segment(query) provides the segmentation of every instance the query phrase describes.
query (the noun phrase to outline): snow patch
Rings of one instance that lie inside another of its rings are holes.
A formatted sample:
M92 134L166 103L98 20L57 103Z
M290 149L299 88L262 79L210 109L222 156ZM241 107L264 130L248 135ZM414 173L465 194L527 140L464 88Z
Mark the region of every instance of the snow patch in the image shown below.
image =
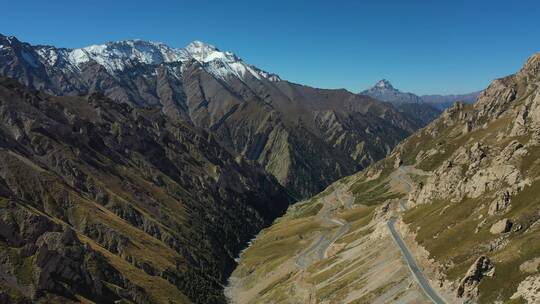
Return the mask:
M36 50L36 52L40 57L42 62L51 66L55 65L58 59L58 54L55 48L40 48Z

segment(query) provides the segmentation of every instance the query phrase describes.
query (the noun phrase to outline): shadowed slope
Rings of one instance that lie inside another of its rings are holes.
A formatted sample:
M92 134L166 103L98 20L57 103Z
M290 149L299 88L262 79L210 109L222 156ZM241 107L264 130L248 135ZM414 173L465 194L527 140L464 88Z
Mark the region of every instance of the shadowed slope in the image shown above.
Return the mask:
M31 297L39 301L60 298L68 302L80 297L101 303L124 298L135 303L183 303L189 300L199 303L224 303L221 286L234 266L234 258L252 236L284 211L291 199L277 182L256 165L221 148L212 135L182 123L172 122L157 108L137 108L115 102L99 94L83 97L56 97L28 90L12 80L2 79L0 85L0 179L2 199L1 251L14 257L2 261L2 266L13 270L0 284L1 289L14 297ZM91 263L77 268L63 269L64 261ZM59 255L58 259L41 260L41 251ZM96 271L109 271L115 275L92 273L95 263L103 263ZM62 232L72 235L67 242L58 233ZM30 245L36 238L41 239L36 248ZM49 277L41 278L36 274L50 272ZM85 290L77 289L88 285L93 288Z

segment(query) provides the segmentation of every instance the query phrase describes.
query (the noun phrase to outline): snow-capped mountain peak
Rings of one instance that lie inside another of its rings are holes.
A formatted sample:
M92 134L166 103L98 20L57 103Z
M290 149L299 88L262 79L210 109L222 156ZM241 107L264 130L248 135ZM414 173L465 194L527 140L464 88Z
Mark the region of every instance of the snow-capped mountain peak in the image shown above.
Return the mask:
M184 49L190 57L200 62L204 62L204 63L218 60L219 61L234 62L243 61L231 52L222 52L216 47L210 44L205 43L200 41L194 41L189 44Z
M247 73L258 79L264 78L269 81L276 82L281 80L278 75L264 71L256 67L246 63L233 53L227 51L223 52L213 45L205 43L201 41L195 40L186 46L182 51L186 53L186 56L203 64L208 71L215 76L224 79L231 75L233 75L243 80Z
M227 58L226 54L232 55L233 54L228 52L226 53L221 51L213 45L209 44L196 40L187 45L184 50L194 59L200 62L208 62L218 58Z
M211 74L225 80L228 76L233 75L243 80L247 73L258 79L265 78L271 81L276 81L274 77L269 76L269 73L262 71L255 67L247 64L233 53L220 51L217 47L200 41L192 41L184 50L189 57L203 64L203 65Z
M263 71L244 62L232 52L223 52L213 45L198 41L193 41L184 48L172 48L164 43L136 39L130 40L116 41L93 45L81 48L67 49L44 46L39 46L35 48L41 62L52 67L60 60L68 65L70 69L75 70L79 69L85 64L92 61L102 65L111 75L121 71L134 64L141 64L156 65L175 62L185 63L191 60L199 62L208 72L221 79L226 80L232 76L244 80L246 76L250 75L258 79L265 79L269 81L279 81L280 79L277 75Z
M171 48L164 43L140 40L129 40L110 42L98 45L92 45L87 47L76 49L72 49L68 50L68 60L73 64L78 66L91 60L93 60L100 64L110 71L123 70L128 60L144 64L159 64L169 62L185 61L188 59L184 51Z

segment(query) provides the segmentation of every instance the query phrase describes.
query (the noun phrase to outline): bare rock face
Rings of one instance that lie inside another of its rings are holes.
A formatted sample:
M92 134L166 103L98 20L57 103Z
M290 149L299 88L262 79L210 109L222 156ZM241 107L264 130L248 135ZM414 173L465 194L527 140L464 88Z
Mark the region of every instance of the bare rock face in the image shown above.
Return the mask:
M478 291L477 287L483 277L488 276L494 276L495 268L488 257L482 256L477 259L469 269L464 277L460 282L457 291L457 296L460 297L473 298L478 295Z
M68 299L82 293L97 302L111 303L122 298L141 304L150 303L146 294L122 275L118 270L111 266L101 254L81 242L75 231L70 227L56 223L47 217L17 201L9 201L5 208L0 209L0 225L2 229L2 235L6 241L6 245L19 249L21 253L18 259L13 259L5 248L1 250L0 269L2 269L2 279L8 282L11 288L17 290L26 296L20 301L12 303L24 303L31 300L36 301L46 294L54 294ZM11 303L10 294L0 294L0 299L4 299L4 303ZM117 285L118 289L110 289L107 284ZM22 260L29 261L21 264Z
M512 222L508 219L506 218L499 221L492 225L491 229L490 227L490 232L493 234L498 234L505 233L510 231L512 227Z
M507 190L501 192L497 195L495 200L489 205L488 214L489 215L493 215L499 212L501 212L509 209L510 205L510 192Z
M74 231L67 227L65 227L63 232L47 232L40 236L36 243L37 247L36 254L36 264L39 270L34 273L34 278L36 282L37 291L44 290L53 290L62 294L62 285L56 280L52 278L56 277L62 280L73 282L82 286L89 286L91 283L91 275L82 267L85 253L84 248L77 238Z
M403 163L403 161L401 155L399 155L401 154L397 155L394 165L394 169L395 167L396 169L400 167Z
M497 136L497 141L501 142L510 136L523 136L530 135L531 141L526 145L515 139L496 147L492 143L475 140L460 145L446 160L449 164L456 164L456 166L448 166L442 165L436 168L432 177L427 181L426 186L414 199L418 204L427 203L439 199L449 199L455 202L460 201L466 197L477 198L488 192L497 191L503 187L510 191L510 195L522 189L524 185L529 184L520 171L519 166L521 159L530 153L529 145L534 145L538 138L540 127L540 93L536 90L538 63L540 55L536 54L530 58L528 62L517 74L494 81L480 96L472 111L464 111L463 105L458 103L453 107L446 110L441 116L440 122L446 127L459 126L458 130L468 129L455 136L487 128L487 123L504 117L508 122L508 127ZM509 205L509 195L498 193L489 211L490 215L506 210ZM426 132L434 136L443 130L435 124L426 127Z
M490 215L509 207L509 195L521 189L530 182L524 178L518 168L517 160L528 152L519 142L511 142L504 150L496 150L480 142L475 142L459 148L435 170L433 175L428 179L423 189L410 198L419 204L426 203L439 199L449 199L454 202L460 201L466 197L473 198L478 198L487 192L494 191L501 187L509 187L507 191L512 192L507 195L499 194L490 209Z
M533 275L529 276L519 284L517 290L511 297L511 299L517 299L521 298L525 300L528 304L540 303L540 275L536 274L538 275Z
M391 207L395 200L387 200L380 206L375 210L373 217L376 218L384 218L388 217L388 212L390 211Z
M475 106L477 110L478 116L485 117L490 120L496 119L507 110L508 105L516 99L517 92L515 84L513 80L515 75L493 81L487 89L481 93Z

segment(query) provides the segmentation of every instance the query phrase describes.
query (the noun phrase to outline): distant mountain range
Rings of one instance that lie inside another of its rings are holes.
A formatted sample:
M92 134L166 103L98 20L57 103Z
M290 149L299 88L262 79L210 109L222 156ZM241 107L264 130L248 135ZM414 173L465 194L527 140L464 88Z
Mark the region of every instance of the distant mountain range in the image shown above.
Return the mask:
M393 87L391 83L387 79L383 79L378 81L375 85L368 89L361 92L360 94L367 95L377 99L395 104L408 103L422 103L423 101L420 97L412 93L403 92Z
M293 201L310 197L340 178L354 173L385 157L399 142L434 119L441 112L422 101L389 103L376 99L398 95L387 81L374 88L386 92L376 98L343 90L319 89L289 82L245 62L236 55L200 41L193 42L184 48L172 48L162 43L139 40L119 41L73 49L27 44L14 37L0 36L0 94L0 248L2 275L0 282L0 302L45 303L226 303L222 289L235 265L234 260L252 237L282 214ZM384 185L377 193L387 191Z
M22 302L73 303L78 301L100 303L225 303L222 288L234 267L234 259L253 236L284 212L290 203L316 193L339 178L353 173L384 157L396 144L427 122L415 116L409 116L387 103L343 90L324 90L292 83L244 62L234 54L197 41L177 50L160 43L135 40L114 42L77 49L25 44L14 37L0 36L0 75L8 77L0 80L0 203L0 255L15 257L0 261L0 266L9 273L0 284L0 302L8 303L20 298Z
M455 95L424 95L420 97L424 102L433 106L441 110L443 110L449 107L457 101L461 101L468 104L473 103L476 101L482 91L479 91L467 94Z
M481 91L466 94L456 95L425 95L419 96L412 93L403 92L393 87L389 80L383 79L370 88L363 91L359 94L367 95L380 100L392 103L392 104L399 105L407 103L411 104L415 104L419 103L428 104L439 110L443 110L450 106L457 101L461 101L467 103L471 103L475 102Z
M423 102L421 98L415 94L403 92L393 87L391 83L386 79L382 79L370 88L360 93L360 95L370 96L379 100L387 102L391 104L400 112L409 117L415 117L423 121L429 122L439 116L441 110L434 107Z
M137 106L158 106L168 117L214 132L225 147L259 163L297 197L306 197L316 193L338 178L350 174L383 157L394 145L433 118L405 114L384 103L366 96L354 94L345 90L329 90L313 88L284 81L279 76L246 63L231 52L224 52L211 45L196 41L183 48L172 48L162 43L138 40L118 41L76 49L70 49L24 43L13 37L0 36L0 75L11 77L28 86L55 95L78 95L99 92L114 100Z

